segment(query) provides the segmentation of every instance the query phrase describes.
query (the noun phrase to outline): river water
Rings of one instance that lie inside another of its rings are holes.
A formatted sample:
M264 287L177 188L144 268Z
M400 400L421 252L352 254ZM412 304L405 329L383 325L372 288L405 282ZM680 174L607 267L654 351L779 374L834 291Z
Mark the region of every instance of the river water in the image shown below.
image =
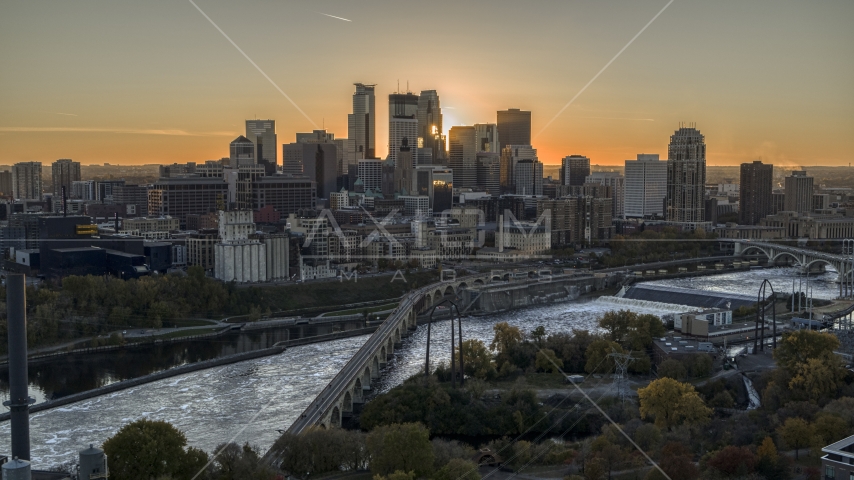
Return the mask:
M248 442L267 449L278 436L278 430L287 428L366 340L367 336L351 338L291 348L279 355L247 361L178 376L31 415L31 433L32 455L35 467L44 468L75 459L76 451L93 443L98 445L115 433L122 425L143 417L170 422L186 434L189 444L209 452L225 441ZM505 321L528 332L542 324L548 333L568 332L574 329L595 329L598 317L608 310L627 308L623 303L605 298L537 307L489 316L464 318L463 323L465 339L476 338L488 343L492 340L494 324ZM778 291L790 291L794 269L779 268L767 270L750 270L703 277L656 281L655 284L719 292L754 293L763 279L768 278ZM380 392L387 391L423 369L426 344L426 326L420 326L395 353L376 389ZM431 363L448 362L450 355L450 334L449 321L434 323L431 350ZM837 289L834 272L812 277L815 298L833 298ZM673 309L644 306L630 308L640 313L666 314ZM0 424L0 445L8 448L10 435L8 421Z

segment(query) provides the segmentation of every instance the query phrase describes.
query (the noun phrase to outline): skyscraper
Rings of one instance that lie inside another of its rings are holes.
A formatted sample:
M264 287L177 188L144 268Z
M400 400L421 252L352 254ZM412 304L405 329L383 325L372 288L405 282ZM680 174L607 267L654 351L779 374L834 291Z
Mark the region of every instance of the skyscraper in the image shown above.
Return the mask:
M66 196L71 198L71 187L73 182L81 180L81 171L79 162L75 162L70 159L61 159L56 161L52 165L52 179L54 195L58 198L62 192L62 187L65 187Z
M246 120L246 138L255 145L255 162L264 166L266 175L274 175L277 170L277 138L274 120Z
M317 198L328 198L329 194L336 191L336 183L338 168L336 147L334 143L292 143L283 145L283 155L285 159L285 167L289 170L285 173L301 173L316 183L316 192ZM296 162L301 166L301 172L296 172Z
M563 158L560 171L560 181L562 185L580 186L584 184L591 171L589 158L581 155L571 155Z
M353 96L353 113L348 115L348 138L355 140L356 153L359 159L370 158L375 158L375 123L376 119L375 102L375 84L369 84L355 83L356 91Z
M21 162L12 166L12 186L13 194L15 199L26 199L41 200L43 186L42 185L42 166L41 162Z
M443 164L446 158L446 151L445 138L443 134L442 119L439 96L435 90L422 90L418 99L417 119L418 123L418 138L417 142L418 152L418 164L434 163ZM429 152L429 162L427 158Z
M500 154L500 149L498 129L496 124L475 124L474 126L476 131L477 147L479 152L490 152Z
M611 191L612 207L612 218L625 218L625 177L617 172L592 172L586 179L586 183L598 184L610 187Z
M802 214L808 214L812 212L813 208L814 178L807 175L806 171L802 170L800 171L792 171L791 175L785 178L785 198L784 202L785 210L795 212Z
M388 158L395 165L397 165L397 156L405 138L408 147L412 150L416 150L419 135L417 115L419 97L411 93L396 93L389 95L389 151ZM415 154L412 159L416 159Z
M381 192L382 186L382 171L383 161L378 159L363 159L358 161L357 172L358 170L358 178L363 184L365 191L370 190L373 192Z
M476 184L476 163L477 143L475 126L453 126L449 133L449 166L453 171L453 186L457 188L473 188Z
M485 151L476 153L477 167L477 186L484 189L489 194L497 197L500 193L500 153L486 152Z
M516 193L515 182L515 167L518 162L525 159L537 160L537 150L530 145L504 145L501 152L500 167L500 181L502 193Z
M531 145L531 112L513 108L506 110L497 112L497 123L498 137L500 144L500 148L510 145Z
M543 165L535 158L533 159L524 159L517 162L514 168L514 177L515 193L518 195L542 195L543 173Z
M706 146L704 142L704 136L694 127L681 127L672 136L668 147L667 174L667 208L665 213L667 221L686 224L705 222ZM690 225L685 226L691 229Z
M659 154L638 154L636 160L625 160L625 217L640 218L654 216L663 216L663 205L667 190L667 162L659 160Z
M240 164L256 164L255 159L256 148L254 143L246 137L241 135L230 143L230 166L235 169Z
M743 225L757 225L761 219L774 213L772 200L773 186L773 165L764 164L759 160L752 163L743 163L740 168L739 205L739 223Z

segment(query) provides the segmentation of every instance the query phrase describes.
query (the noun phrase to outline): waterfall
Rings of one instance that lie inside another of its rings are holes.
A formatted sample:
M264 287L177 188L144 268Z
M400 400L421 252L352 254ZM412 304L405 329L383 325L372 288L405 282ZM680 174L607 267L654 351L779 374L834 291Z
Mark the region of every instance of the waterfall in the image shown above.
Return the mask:
M664 313L682 313L702 310L701 308L675 304L660 302L609 296L603 296L596 299L595 303L611 305L622 307L633 307L657 311Z

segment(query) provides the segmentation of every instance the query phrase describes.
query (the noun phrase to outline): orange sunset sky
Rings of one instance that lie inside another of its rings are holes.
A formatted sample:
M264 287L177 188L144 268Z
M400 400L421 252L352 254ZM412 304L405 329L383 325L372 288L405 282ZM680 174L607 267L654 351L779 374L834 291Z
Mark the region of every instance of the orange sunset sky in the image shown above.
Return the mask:
M228 156L228 143L243 132L245 118L275 118L279 143L292 142L296 133L322 127L345 138L354 82L377 83L377 147L380 157L387 153L387 95L398 89L437 89L443 106L445 127L495 121L496 110L514 107L533 111L533 142L543 163L554 164L567 154L583 154L599 165L619 164L641 152L665 155L669 136L681 122L694 122L706 136L709 165L734 165L759 158L782 166L849 165L854 149L854 4L849 0L810 2L779 0L691 0L571 1L567 0L389 1L246 1L190 0L148 0L144 2L5 0L0 10L0 164L72 158L84 164L103 163L131 164L200 161ZM658 13L662 12L547 129L546 124ZM209 16L305 113L305 117L199 11Z

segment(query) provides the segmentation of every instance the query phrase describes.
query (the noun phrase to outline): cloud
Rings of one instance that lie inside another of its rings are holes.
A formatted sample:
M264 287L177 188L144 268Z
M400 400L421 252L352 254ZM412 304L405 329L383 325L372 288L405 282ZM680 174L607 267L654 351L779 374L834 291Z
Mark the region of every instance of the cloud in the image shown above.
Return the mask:
M321 12L314 12L328 17L348 22L352 22L352 20L341 17L336 16L328 14Z
M70 113L67 113L55 112L56 115L71 116L77 117L78 115Z
M0 132L33 133L52 132L102 133L125 134L152 135L179 136L231 136L236 134L232 132L189 132L177 129L134 129L112 128L78 127L0 127Z

